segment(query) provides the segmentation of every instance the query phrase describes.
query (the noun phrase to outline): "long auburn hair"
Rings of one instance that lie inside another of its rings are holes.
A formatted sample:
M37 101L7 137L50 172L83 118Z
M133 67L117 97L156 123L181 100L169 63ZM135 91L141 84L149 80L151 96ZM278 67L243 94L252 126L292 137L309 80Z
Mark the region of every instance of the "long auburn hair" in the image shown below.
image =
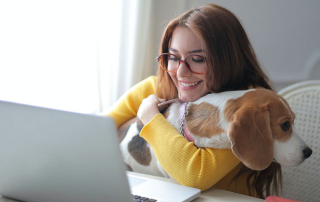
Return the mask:
M267 89L272 89L267 76L262 70L250 42L244 29L240 22L234 14L228 10L220 6L213 4L209 4L204 6L190 10L170 22L164 31L161 42L160 53L167 53L170 47L172 35L176 27L181 26L186 27L193 31L200 40L202 48L205 50L207 55L206 60L208 66L207 81L206 86L212 92L220 92L224 91L248 89L250 86L255 87L263 87ZM243 168L234 179L248 172L247 184L249 191L255 189L259 198L265 198L264 193L267 195L274 194L278 194L278 189L282 187L281 167L277 162L272 162L270 166L262 171L254 171L247 168ZM176 87L168 73L162 70L159 65L158 72L158 77L156 91L156 95L167 100L173 99L178 97L178 92Z

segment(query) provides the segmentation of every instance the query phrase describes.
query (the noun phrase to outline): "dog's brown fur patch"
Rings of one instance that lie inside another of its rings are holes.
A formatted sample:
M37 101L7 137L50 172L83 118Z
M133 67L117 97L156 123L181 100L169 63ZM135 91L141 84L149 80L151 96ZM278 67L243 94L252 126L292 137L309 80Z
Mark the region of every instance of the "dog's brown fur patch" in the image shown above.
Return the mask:
M137 120L137 129L139 132L137 135L132 138L128 145L128 150L131 155L136 161L142 165L146 166L150 165L151 159L151 153L149 147L147 147L147 141L142 138L141 138L139 134L143 127L143 125L141 121L139 120Z
M215 135L220 134L225 132L222 128L218 126L219 120L219 110L218 108L207 103L201 103L198 105L194 104L190 104L188 108L188 114L185 118L186 122L186 126L192 134L197 135L201 137L205 137L209 138Z
M150 165L151 159L151 155L150 150L147 146L147 142L142 138L138 135L137 135L132 138L128 145L128 150L133 158L139 163L142 165L146 166Z

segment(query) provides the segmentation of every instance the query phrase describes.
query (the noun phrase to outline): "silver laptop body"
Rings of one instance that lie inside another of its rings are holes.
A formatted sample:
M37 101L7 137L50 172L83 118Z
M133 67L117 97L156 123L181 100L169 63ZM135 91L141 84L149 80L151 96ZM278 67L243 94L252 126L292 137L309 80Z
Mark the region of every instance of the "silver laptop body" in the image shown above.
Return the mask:
M132 196L130 190L136 195L145 192L148 197L155 198L161 201L190 201L200 196L200 190L170 183L144 179L132 179L129 174L130 189L118 143L117 130L112 118L63 111L31 106L20 104L0 101L0 195L24 201L43 202L107 202L121 202L132 201ZM170 192L177 192L170 196Z

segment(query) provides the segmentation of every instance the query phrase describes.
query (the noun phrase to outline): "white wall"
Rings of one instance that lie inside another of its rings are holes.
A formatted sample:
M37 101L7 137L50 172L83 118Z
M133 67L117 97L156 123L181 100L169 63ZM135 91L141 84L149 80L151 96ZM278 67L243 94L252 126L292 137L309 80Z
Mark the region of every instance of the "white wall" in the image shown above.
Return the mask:
M154 2L154 8L155 16L154 20L155 26L154 32L155 46L154 55L158 54L160 39L164 28L169 20L196 6L211 3L215 3L228 9L234 13L240 20L244 26L260 61L265 71L269 76L277 90L279 90L288 85L296 82L309 79L310 74L312 79L320 79L320 1L314 0L267 0L199 0L193 1L177 0L173 1L165 0L161 1L159 0ZM311 68L315 68L311 74Z
M159 49L162 35L165 28L170 21L176 17L180 16L181 14L187 10L189 10L188 6L187 1L183 0L154 0L152 5L153 15L152 17L153 25L150 29L151 29L154 41L151 48L149 49L151 53L152 54L149 54L154 56L154 61L153 65L154 69L154 74L156 74L156 72L158 64L155 57L159 55Z

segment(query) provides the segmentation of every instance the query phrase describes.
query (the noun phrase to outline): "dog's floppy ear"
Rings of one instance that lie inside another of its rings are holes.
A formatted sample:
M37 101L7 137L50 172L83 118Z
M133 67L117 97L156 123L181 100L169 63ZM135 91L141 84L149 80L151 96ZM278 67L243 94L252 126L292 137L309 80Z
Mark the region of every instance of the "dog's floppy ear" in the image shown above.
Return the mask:
M267 107L248 107L244 109L240 108L234 115L233 120L228 131L228 136L232 144L231 148L235 156L246 166L251 169L256 170L262 170L268 167L271 163L273 159L273 141L270 123L270 117L269 112Z

